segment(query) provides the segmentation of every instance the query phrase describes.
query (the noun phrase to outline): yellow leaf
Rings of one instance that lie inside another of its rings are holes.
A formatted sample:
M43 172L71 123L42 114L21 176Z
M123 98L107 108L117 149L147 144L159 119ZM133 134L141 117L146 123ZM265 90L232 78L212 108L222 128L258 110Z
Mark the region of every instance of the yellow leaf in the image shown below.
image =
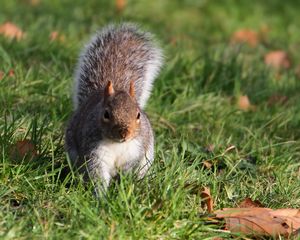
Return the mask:
M14 24L10 22L3 23L5 24L0 25L0 34L4 35L5 37L14 39L15 37L17 40L21 40L24 36L24 33L19 27Z

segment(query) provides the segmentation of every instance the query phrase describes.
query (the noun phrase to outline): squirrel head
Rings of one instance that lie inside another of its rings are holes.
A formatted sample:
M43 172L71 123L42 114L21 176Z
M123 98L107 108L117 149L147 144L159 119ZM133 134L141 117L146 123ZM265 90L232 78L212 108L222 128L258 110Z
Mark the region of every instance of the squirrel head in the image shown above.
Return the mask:
M104 103L103 108L101 112L101 123L102 131L106 137L114 141L123 142L131 139L138 135L140 130L141 113L135 97L134 83L132 82L130 83L129 92L115 90L111 81L109 81L104 91Z

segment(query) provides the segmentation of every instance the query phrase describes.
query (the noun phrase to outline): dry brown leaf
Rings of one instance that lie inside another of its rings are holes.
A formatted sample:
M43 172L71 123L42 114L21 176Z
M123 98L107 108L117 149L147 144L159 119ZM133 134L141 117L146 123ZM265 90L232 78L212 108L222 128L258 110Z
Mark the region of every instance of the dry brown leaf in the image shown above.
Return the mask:
M273 68L278 70L281 69L287 69L291 67L291 61L289 56L285 51L279 50L278 51L274 51L270 52L265 55L264 60L265 64Z
M17 40L21 40L24 36L24 33L19 27L14 24L10 22L3 23L5 24L0 25L0 34L4 35L5 37L14 39L15 37Z
M207 169L211 169L213 165L210 161L206 160L204 161L203 162L203 166Z
M241 29L233 33L233 34L231 38L231 43L235 44L244 43L245 43L252 47L256 47L258 44L260 40L259 35L259 33L255 31L248 29Z
M126 0L115 0L115 3L117 12L119 12L119 13L123 11L125 9L126 5Z
M263 205L257 200L254 201L250 198L245 198L243 201L238 204L238 207L241 208L250 208L259 207L263 207Z
M280 236L278 235L288 236L296 233L300 228L300 210L296 209L282 209L274 210L267 208L252 208L226 208L215 212L217 218L224 218L226 223L226 228L232 232L240 232L246 234L262 235L271 236Z
M247 111L253 109L253 106L251 104L249 99L247 95L243 95L239 97L237 102L238 108L244 111Z
M207 211L210 213L214 212L213 211L213 200L210 193L210 189L206 187L204 187L201 193L200 194L200 195L207 207Z
M215 148L216 147L212 144L209 145L205 148L207 152L213 152Z
M51 32L49 37L50 41L55 41L64 42L65 40L65 36L61 34L57 31L52 31L54 32Z
M0 70L0 80L2 80L4 76L4 72Z
M56 40L58 36L58 32L56 31L52 31L54 32L51 32L49 37L51 41L52 41Z
M36 6L40 4L40 0L30 0L29 2L32 6Z
M275 94L271 96L270 97L268 100L268 101L267 105L270 106L279 105L283 105L288 101L288 97L283 95Z
M14 160L19 161L17 160L21 160L24 158L31 160L37 156L37 152L36 147L32 142L31 140L25 139L26 140L17 141L12 147L11 145L10 153L10 157Z
M10 69L8 73L9 78L10 77L14 77L15 76L15 72L14 69Z

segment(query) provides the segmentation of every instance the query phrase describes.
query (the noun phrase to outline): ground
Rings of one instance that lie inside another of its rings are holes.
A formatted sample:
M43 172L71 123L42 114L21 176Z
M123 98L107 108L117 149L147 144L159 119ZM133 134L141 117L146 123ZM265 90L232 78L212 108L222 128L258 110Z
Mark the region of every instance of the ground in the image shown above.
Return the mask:
M114 1L78 1L6 0L1 3L0 25L10 21L17 25L25 34L18 40L0 36L0 110L1 157L0 168L0 238L8 239L208 239L218 236L228 240L234 236L223 230L221 224L212 224L207 217L206 209L201 207L200 189L205 186L210 188L216 209L235 206L247 196L259 201L265 206L272 208L300 208L300 56L300 28L299 1L283 2L279 0L257 1L204 1L180 0L142 1L128 0L124 9L116 10ZM63 137L66 123L72 111L71 97L73 72L80 49L95 31L109 22L133 21L155 35L165 54L165 64L155 83L153 92L146 109L156 134L156 155L154 164L146 178L139 182L132 175L122 176L120 182L112 184L106 197L97 202L91 190L92 186L85 186L77 175L63 176L67 163ZM263 56L275 50L282 50L289 55L289 67L275 70L266 66ZM233 34L240 29L249 29L257 33L257 44L234 44ZM18 142L25 139L31 140L27 151L36 157L17 158ZM251 105L239 106L240 97L246 95Z

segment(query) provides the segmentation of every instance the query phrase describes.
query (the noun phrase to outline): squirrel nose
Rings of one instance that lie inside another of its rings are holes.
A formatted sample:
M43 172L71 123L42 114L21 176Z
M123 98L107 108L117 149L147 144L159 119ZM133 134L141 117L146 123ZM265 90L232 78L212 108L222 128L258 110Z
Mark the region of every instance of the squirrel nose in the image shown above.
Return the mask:
M119 132L120 137L123 139L125 139L126 138L128 134L128 130L126 129L120 129Z

